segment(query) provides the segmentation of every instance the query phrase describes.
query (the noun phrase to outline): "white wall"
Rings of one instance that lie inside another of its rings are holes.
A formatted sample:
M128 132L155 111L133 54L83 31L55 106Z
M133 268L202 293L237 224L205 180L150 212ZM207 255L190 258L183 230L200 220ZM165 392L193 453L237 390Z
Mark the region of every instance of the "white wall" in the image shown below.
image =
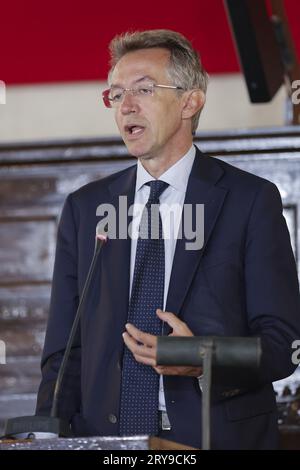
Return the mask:
M113 112L102 105L101 92L105 85L101 82L64 83L23 86L6 86L6 104L0 104L0 142L11 141L37 140L63 138L109 136L117 135L118 131L113 119ZM277 94L271 103L255 105L250 103L243 77L239 74L211 75L208 91L206 105L201 117L199 129L210 130L284 125L285 91L283 87Z

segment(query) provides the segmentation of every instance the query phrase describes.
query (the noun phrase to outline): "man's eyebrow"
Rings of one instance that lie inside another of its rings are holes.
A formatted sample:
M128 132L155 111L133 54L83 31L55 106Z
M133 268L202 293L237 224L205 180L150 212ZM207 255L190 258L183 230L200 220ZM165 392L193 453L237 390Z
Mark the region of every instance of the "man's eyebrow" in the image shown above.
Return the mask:
M134 82L134 83L138 83L145 80L155 81L156 80L152 77L147 75L145 76L144 76Z
M152 82L153 82L157 81L152 77L148 75L146 75L139 78L132 83L135 84L142 82L143 81L144 81L148 80ZM117 83L113 83L115 84L111 84L110 88L123 88L123 86Z

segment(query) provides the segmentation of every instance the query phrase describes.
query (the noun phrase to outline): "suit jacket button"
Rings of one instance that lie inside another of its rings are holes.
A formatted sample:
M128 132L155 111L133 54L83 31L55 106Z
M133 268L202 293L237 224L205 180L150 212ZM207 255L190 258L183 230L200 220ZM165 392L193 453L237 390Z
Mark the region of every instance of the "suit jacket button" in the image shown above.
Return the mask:
M108 416L110 423L115 424L117 423L117 419L116 415L112 414L109 414L109 418Z

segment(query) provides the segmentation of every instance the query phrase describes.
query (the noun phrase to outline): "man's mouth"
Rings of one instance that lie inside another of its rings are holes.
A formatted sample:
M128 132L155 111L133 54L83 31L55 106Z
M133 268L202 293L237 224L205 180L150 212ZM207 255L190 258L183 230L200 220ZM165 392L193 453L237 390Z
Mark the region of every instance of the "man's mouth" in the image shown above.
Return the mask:
M132 124L134 125L126 125L125 128L125 133L130 136L137 136L137 137L143 133L145 129L145 127L138 125Z

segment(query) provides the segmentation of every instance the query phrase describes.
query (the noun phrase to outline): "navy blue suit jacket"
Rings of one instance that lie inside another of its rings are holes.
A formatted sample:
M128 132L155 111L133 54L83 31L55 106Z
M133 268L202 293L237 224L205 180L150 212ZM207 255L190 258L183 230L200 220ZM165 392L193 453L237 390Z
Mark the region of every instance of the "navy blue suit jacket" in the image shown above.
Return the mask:
M222 161L203 155L198 149L188 183L185 203L205 204L205 240L202 250L186 251L184 238L177 241L167 301L166 310L175 313L188 325L195 335L258 336L262 338L263 354L260 372L246 384L237 377L235 386L215 390L212 407L212 447L220 449L276 448L278 438L276 405L272 382L292 374L295 368L291 361L293 339L300 339L300 310L298 280L287 227L282 214L282 202L276 186L268 181L240 170ZM124 240L110 240L102 251L85 311L72 353L59 403L59 415L71 421L75 435L118 435L118 425L121 369L123 346L122 334L127 318L129 289L130 239ZM59 226L49 320L42 360L42 380L38 396L37 414L49 414L56 375L93 254L95 229L99 219L96 215L97 206L102 203L112 203L117 209L119 195L128 196L128 205L134 201L136 165L86 186L67 196ZM200 448L201 442L201 392L196 378L164 376L164 386L167 410L172 426L171 439Z

